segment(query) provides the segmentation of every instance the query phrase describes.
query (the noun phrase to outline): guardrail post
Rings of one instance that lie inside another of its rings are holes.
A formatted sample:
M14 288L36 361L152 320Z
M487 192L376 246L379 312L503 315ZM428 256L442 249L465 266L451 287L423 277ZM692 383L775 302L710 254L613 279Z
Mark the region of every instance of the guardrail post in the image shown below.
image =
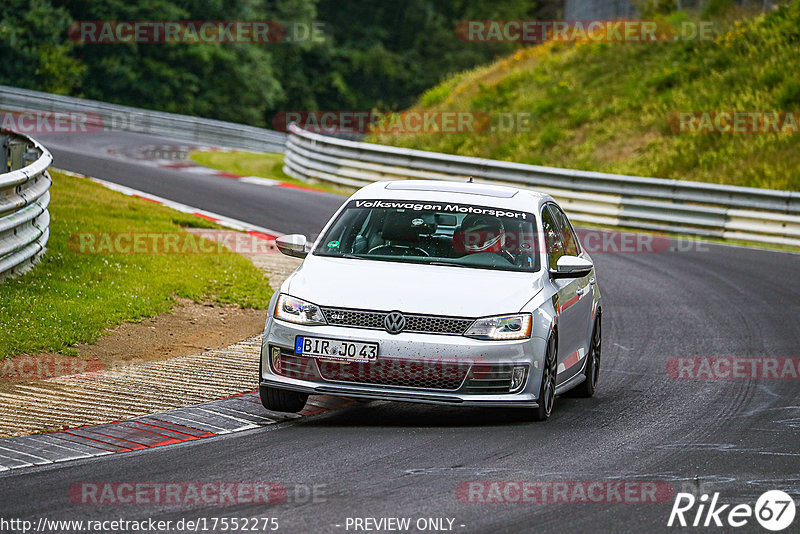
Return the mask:
M9 147L10 140L9 136L3 135L0 138L0 174L4 173L9 172L10 168L9 161L10 156Z
M23 156L27 148L27 142L16 140L11 140L9 143L9 154L10 152L9 160L10 164L9 167L9 171L17 170L23 168L25 165Z
M22 156L25 167L26 166L35 161L39 158L40 154L35 150L31 149L31 147L26 147L27 149Z

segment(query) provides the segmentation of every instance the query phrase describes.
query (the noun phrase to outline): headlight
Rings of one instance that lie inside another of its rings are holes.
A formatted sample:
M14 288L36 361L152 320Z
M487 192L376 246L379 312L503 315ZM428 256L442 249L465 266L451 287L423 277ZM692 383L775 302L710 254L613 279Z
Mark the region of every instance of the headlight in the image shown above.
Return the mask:
M474 322L464 335L472 338L491 340L511 340L527 338L531 336L532 322L532 318L530 314L517 314L519 315L501 316L478 319Z
M281 294L277 300L274 316L279 319L294 323L306 325L322 325L327 324L323 315L318 306L285 294Z

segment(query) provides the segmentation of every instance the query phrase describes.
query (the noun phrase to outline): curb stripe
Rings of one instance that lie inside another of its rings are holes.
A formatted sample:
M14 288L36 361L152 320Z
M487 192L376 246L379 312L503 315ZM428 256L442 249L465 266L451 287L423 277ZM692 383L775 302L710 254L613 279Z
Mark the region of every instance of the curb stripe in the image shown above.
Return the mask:
M144 416L130 420L77 428L49 434L0 439L0 472L38 465L61 463L72 460L161 447L259 428L273 424L302 420L303 416L315 415L346 407L357 402L351 399L325 395L312 398L300 415L271 412L262 407L257 393L246 393L198 405ZM34 454L38 446L42 449L41 457Z
M209 433L200 433L200 435L188 433L184 431L174 430L167 429L162 426L157 426L150 423L144 422L140 422L140 424L158 429L163 431L167 431L181 434L185 436L190 439L196 439L200 437L207 437L213 435ZM161 423L165 426L170 423L164 422ZM183 427L184 429L193 430L188 427ZM172 425L171 426L177 427L180 425Z
M204 214L195 212L193 215L208 220L212 222L219 222L219 219L214 217L209 216Z

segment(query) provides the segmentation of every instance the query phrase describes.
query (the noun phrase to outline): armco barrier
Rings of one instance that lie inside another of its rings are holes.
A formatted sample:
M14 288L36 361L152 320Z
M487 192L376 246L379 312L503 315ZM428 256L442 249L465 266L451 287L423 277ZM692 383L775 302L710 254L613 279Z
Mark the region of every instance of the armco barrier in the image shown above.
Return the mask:
M213 145L259 152L283 152L286 134L266 129L228 122L122 106L96 101L63 96L0 85L0 111L25 111L80 112L87 114L87 125L96 129L133 132L208 145Z
M18 134L0 133L0 222L0 280L23 272L39 259L44 252L49 236L49 216L48 207L50 199L49 189L52 182L47 170L52 162L52 156L45 148L32 139Z
M800 246L800 193L667 179L629 176L554 168L400 148L340 139L309 132L292 125L286 147L284 172L296 178L320 180L357 187L376 181L402 178L467 180L471 175L476 180L534 189L555 197L575 221L699 236L796 246Z

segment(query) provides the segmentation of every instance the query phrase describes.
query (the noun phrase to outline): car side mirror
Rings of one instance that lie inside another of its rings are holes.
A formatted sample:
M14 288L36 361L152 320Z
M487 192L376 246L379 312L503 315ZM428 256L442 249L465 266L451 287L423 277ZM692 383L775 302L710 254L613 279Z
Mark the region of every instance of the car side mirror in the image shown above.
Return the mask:
M578 278L590 274L593 268L593 263L586 259L576 256L565 255L558 258L556 271L551 269L550 273L553 278Z
M300 234L289 234L276 238L275 243L280 252L288 256L301 258L305 258L309 252L310 244L305 236Z

